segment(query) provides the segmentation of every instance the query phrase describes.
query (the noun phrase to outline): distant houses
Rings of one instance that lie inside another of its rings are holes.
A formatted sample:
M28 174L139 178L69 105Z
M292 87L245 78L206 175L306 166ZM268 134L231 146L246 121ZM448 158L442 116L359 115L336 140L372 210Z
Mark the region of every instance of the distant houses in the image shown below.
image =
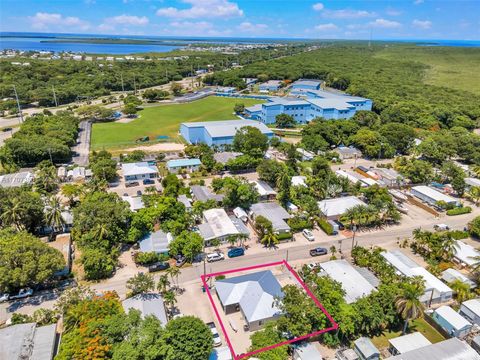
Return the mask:
M259 91L262 92L274 92L279 90L282 85L282 81L278 80L269 80L269 81L259 84Z
M147 162L137 162L133 163L122 163L122 173L126 181L137 181L145 179L153 179L158 178L158 170L156 166L151 164Z

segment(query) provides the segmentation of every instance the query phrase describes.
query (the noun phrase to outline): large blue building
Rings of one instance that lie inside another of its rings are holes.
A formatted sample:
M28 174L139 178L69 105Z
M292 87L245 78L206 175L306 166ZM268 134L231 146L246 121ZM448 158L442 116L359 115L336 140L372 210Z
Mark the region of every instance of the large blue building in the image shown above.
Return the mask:
M182 123L180 127L180 132L183 138L190 144L204 143L210 146L218 146L233 144L233 139L237 131L243 127L250 126L257 128L270 139L274 136L273 132L264 124L262 122L251 120L226 120L222 121L200 122Z
M320 89L321 82L316 80L300 80L292 84L290 91L290 97L281 98L277 97L269 98L267 102L260 105L255 105L245 109L246 114L249 118L261 121L266 124L270 124L275 123L276 116L283 113L290 115L299 123L307 123L318 117L322 117L326 119L347 119L351 117L359 110L371 110L372 106L372 101L368 99L335 92L326 91Z

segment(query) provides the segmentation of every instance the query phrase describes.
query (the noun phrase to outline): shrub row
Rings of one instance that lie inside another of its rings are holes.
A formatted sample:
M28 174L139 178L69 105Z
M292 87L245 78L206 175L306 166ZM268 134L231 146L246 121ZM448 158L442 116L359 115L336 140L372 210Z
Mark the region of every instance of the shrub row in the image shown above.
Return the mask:
M448 210L447 210L446 214L449 216L453 216L465 214L470 213L472 212L472 208L468 206L466 207L460 207Z
M319 225L322 230L328 235L333 235L334 230L332 225L331 224L326 221L328 220L323 219L319 219L318 222Z

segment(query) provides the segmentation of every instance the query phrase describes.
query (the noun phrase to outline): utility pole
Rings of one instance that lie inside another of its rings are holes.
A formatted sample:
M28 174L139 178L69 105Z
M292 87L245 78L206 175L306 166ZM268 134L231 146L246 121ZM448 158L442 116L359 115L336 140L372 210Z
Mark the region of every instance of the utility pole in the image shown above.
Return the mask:
M55 106L58 107L58 104L55 91L53 84L52 86L53 96L54 98Z
M194 79L193 81L194 77L193 68L193 63L191 66L191 86L193 91L194 85Z
M123 79L123 75L121 72L121 82L122 92L125 92Z
M136 95L136 82L135 75L133 79L134 81L134 95Z
M21 123L23 123L24 119L23 120L23 116L19 102L18 96L15 85L13 85L13 87L16 99L18 110L20 118Z

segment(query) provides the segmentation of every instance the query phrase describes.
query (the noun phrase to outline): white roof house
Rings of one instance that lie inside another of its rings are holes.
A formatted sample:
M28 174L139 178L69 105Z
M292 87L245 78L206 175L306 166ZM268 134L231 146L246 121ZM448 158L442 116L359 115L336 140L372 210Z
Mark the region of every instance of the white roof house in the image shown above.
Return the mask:
M444 305L436 309L432 315L432 318L444 329L450 334L456 337L462 338L468 334L472 326L470 322L449 306Z
M361 205L366 206L366 203L354 196L346 196L348 197L343 197L331 199L323 200L317 203L320 210L326 217L330 219L339 217L345 213L348 210L356 206Z
M122 170L124 177L132 177L149 174L158 174L158 170L156 166L155 165L151 165L147 162L137 162L133 163L122 163Z
M252 183L255 187L261 198L275 196L277 195L277 193L269 184L264 181L259 180L257 181L253 181Z
M277 232L286 232L290 231L290 227L285 220L291 218L291 215L282 207L278 204L274 202L261 202L252 205L250 209L251 213L254 218L258 216L262 216L268 219L272 224L273 230Z
M480 360L480 355L471 347L467 343L456 338L453 338L446 340L410 351L387 359L392 360L417 360L421 359L434 360Z
M313 343L304 343L295 348L293 354L293 360L322 360L323 358L320 352L315 346Z
M249 230L245 226L242 221L240 221L234 216L229 217L223 208L216 208L214 209L210 209L203 212L204 223L198 226L201 236L207 241L214 239L224 239L229 236L233 235L244 234L249 235Z
M128 203L131 210L132 211L137 211L145 207L141 196L122 196L122 200L126 201Z
M280 284L271 271L267 270L215 281L215 287L216 291L222 305L225 308L230 305L234 305L238 304L245 318L248 323L270 319L279 315L281 311L276 304L276 299L283 298L284 295Z
M360 179L348 172L344 170L338 170L334 172L337 176L345 178L354 184L358 183L360 180Z
M468 320L478 325L480 324L480 299L476 298L478 299L473 299L465 301L462 303L460 308L459 313Z
M419 186L415 186L411 188L411 193L415 196L424 201L432 205L433 205L440 201L444 201L448 204L456 204L460 202L456 199L432 188L428 186L420 185Z
M480 187L480 179L474 178L465 178L464 180L466 185L470 187Z
M151 315L155 316L163 325L167 325L168 319L163 299L161 295L156 293L146 293L144 294L139 294L130 298L128 298L122 301L122 306L127 313L129 309L140 310L142 317L146 316Z
M345 301L349 304L354 302L360 298L364 297L375 291L375 287L359 272L349 263L345 260L333 260L321 264L321 267L328 276L342 285L342 288L345 292Z
M476 287L476 283L457 270L453 268L449 268L442 272L441 278L445 281L445 282L450 283L456 280L459 280L464 283L468 285L472 289Z
M477 250L472 246L463 242L458 240L456 242L456 246L454 246L454 260L465 266L472 266L480 260L480 251Z
M306 181L306 177L304 176L293 176L291 179L291 185L294 186L302 186L306 187L307 186L305 182Z
M425 294L419 299L426 304L431 298L433 302L443 302L452 298L453 294L452 289L445 284L439 279L420 266L399 250L392 250L394 251L382 252L381 254L386 260L391 265L401 274L408 277L421 276L425 282Z
M410 351L430 345L431 343L424 335L419 332L415 332L413 333L397 337L389 340L390 346L390 351L393 355L406 353L406 352Z

